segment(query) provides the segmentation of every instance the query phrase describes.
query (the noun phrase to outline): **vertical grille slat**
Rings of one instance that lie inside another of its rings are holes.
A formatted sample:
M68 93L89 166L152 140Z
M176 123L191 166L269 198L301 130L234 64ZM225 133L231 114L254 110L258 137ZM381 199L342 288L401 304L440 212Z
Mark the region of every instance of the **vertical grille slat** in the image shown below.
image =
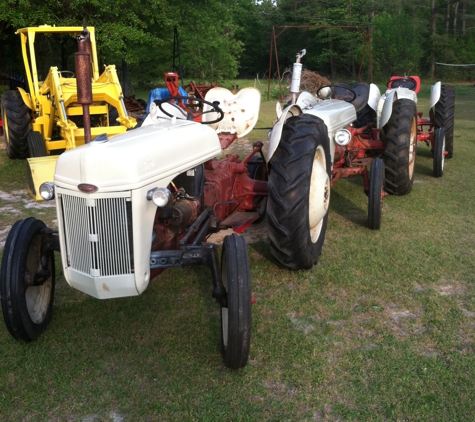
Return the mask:
M61 205L63 210L65 239L69 266L84 273L95 276L109 276L129 274L133 274L132 261L132 250L129 241L132 229L129 224L131 220L131 206L127 207L128 202L126 197L88 199L65 194L61 194Z

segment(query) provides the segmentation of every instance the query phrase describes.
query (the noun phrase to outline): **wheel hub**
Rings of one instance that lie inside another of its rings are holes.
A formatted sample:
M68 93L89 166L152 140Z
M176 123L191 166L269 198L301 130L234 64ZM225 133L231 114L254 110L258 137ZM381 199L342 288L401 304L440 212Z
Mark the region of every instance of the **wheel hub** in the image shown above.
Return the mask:
M309 225L310 235L313 243L317 242L323 223L323 219L328 211L330 199L330 180L326 169L325 154L322 146L318 146L313 163L310 183L309 202Z

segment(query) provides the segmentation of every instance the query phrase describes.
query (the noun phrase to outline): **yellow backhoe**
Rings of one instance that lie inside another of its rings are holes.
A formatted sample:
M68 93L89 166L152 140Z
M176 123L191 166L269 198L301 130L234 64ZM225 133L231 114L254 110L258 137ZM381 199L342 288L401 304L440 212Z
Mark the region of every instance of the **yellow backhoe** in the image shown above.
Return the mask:
M28 158L28 191L37 200L41 200L38 190L42 182L53 179L56 161L61 152L83 145L88 135L92 139L104 133L109 137L126 131L136 125L135 119L127 115L122 90L114 65L109 65L99 74L94 27L57 27L45 25L20 29L16 32L21 36L22 52L29 92L21 88L4 92L1 99L2 115L7 155L11 158ZM63 40L68 37L77 37L85 32L88 34L87 52L90 58L90 74L92 81L92 100L88 106L90 129L86 130L83 123L83 106L78 99L78 84L74 72L61 70L54 66L50 67L46 77L41 82L37 65L37 59L35 51L35 40L38 34L46 34L52 46L53 35L61 35Z

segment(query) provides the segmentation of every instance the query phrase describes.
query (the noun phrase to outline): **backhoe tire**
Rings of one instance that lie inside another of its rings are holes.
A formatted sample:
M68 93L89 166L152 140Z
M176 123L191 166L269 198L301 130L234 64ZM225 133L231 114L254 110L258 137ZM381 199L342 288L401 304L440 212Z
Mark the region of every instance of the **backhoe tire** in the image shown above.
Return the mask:
M326 231L330 198L331 162L327 128L321 119L309 114L290 117L284 125L280 142L270 162L267 211L268 223L268 235L270 242L270 251L279 264L291 270L309 269L316 264L322 249Z
M394 102L391 116L384 128L385 151L383 156L385 167L385 189L388 193L401 196L410 193L414 179L414 173L417 144L417 114L416 104L411 100L405 99L401 99Z
M27 142L29 154L29 157L33 158L38 157L43 157L47 155L47 153L44 139L40 132L34 131L30 131L27 136Z
M454 121L455 101L455 89L453 86L443 85L441 87L441 95L439 100L435 106L435 112L431 111L430 116L435 129L443 128L445 132L445 148L446 154L445 158L452 158L453 154Z
M31 128L30 126L31 120L30 110L24 102L19 91L15 90L10 90L3 93L1 99L2 117L4 129L4 139L6 146L7 156L11 159L23 159L28 157L27 135Z

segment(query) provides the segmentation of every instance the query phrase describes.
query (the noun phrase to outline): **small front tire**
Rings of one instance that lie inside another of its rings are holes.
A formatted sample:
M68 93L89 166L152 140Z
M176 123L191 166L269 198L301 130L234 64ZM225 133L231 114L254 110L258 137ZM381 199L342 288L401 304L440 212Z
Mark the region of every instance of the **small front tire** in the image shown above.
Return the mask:
M15 339L27 342L37 339L51 321L55 286L55 277L54 254L52 250L48 250L44 247L42 233L46 226L42 221L31 218L26 218L15 223L10 231L5 244L0 275L1 302L4 319L9 332Z
M445 157L445 153L446 141L445 132L443 128L439 128L435 130L434 139L433 167L433 173L434 177L442 177L444 171Z
M247 363L250 350L252 317L251 312L251 289L250 268L247 247L244 238L235 234L224 237L223 243L221 269L222 281L227 293L225 302L221 308L222 355L224 364L229 368L236 369L244 367Z
M382 198L383 170L383 160L380 158L374 158L371 163L368 199L368 227L372 230L378 230L381 228L382 208Z

